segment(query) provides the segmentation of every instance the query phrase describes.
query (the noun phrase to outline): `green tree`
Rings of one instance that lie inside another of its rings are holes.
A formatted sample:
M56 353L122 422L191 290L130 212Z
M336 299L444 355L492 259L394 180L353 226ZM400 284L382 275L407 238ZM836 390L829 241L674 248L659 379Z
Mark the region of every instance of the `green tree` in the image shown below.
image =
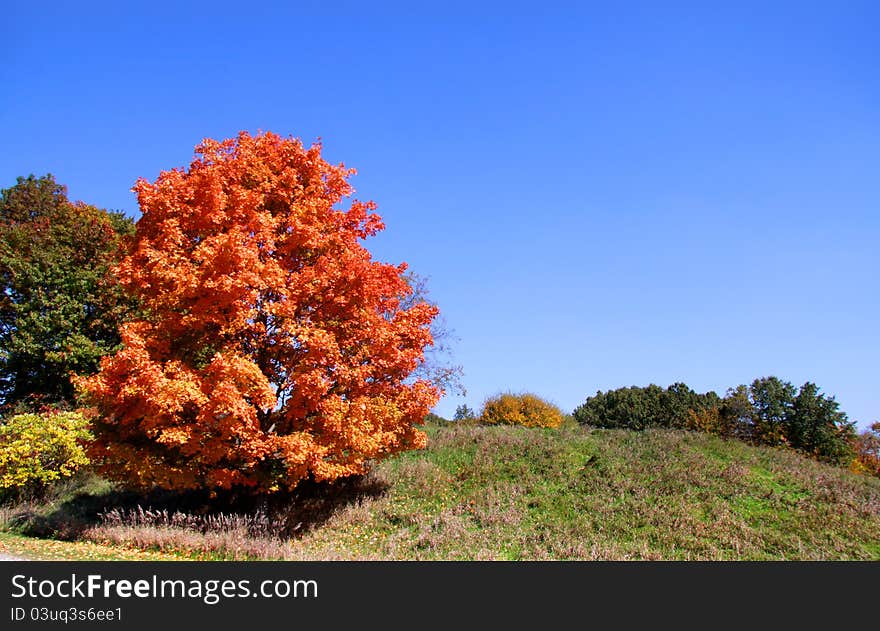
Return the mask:
M678 382L669 386L660 397L661 415L670 426L680 428L687 426L690 411L699 412L720 406L720 397L714 392L699 394L684 383Z
M454 421L466 421L464 422L476 420L476 414L473 409L465 404L461 405L457 406L453 418Z
M13 187L0 191L0 281L4 285L0 301L0 400L5 404L36 402L63 404L73 402L74 390L69 378L71 373L86 374L95 370L101 357L116 347L119 341L116 328L131 306L107 273L117 259L122 237L133 233L133 222L120 213L109 212L80 202L73 203L68 200L65 187L57 183L52 175L36 177L19 178Z
M787 440L786 431L786 426L797 390L793 385L774 376L755 379L749 389L750 398L753 409L754 439L763 444L774 445L784 444Z
M424 419L424 423L427 425L440 425L442 426L447 424L451 421L443 417L432 412L429 412Z
M729 388L720 405L720 415L722 423L722 434L728 436L748 441L754 439L754 409L749 394L749 388L745 385L740 385L735 388Z
M729 389L722 400L714 391L699 394L683 383L674 383L665 390L653 384L646 387L629 387L597 393L575 409L573 415L579 423L598 427L640 430L651 427L689 428L767 445L787 445L818 459L840 464L850 462L859 446L854 427L833 397L822 395L815 384L807 382L799 390L789 382L771 376L755 379L750 386L742 385Z
M800 389L788 382L771 375L754 380L747 390L743 385L729 392L722 405L722 416L733 430L733 435L758 443L772 445L785 445L821 460L839 464L850 461L853 456L853 446L856 436L854 425L840 409L836 398L823 395L816 384L807 381Z
M665 390L654 384L644 387L626 387L604 392L599 391L574 410L573 415L578 423L607 428L622 428L640 430L648 427L669 426L669 421L663 418L662 398Z
M715 392L699 394L683 383L675 383L665 389L653 383L645 387L626 387L604 392L599 391L574 411L573 416L579 423L598 427L634 429L639 430L651 427L675 427L680 428L688 426L691 411L695 412L719 406L721 400Z
M800 389L793 401L785 421L785 433L790 446L810 454L819 459L839 464L850 461L854 454L852 445L856 437L855 426L839 408L839 403L832 397L821 394L816 384L807 381Z

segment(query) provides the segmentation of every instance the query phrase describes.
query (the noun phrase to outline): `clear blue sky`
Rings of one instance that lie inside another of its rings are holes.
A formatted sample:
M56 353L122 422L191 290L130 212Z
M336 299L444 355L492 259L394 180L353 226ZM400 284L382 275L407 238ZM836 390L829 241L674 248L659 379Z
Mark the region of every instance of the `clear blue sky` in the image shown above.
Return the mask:
M4 3L0 31L0 186L11 186L18 175L52 173L79 199L139 216L130 188L139 175L153 180L160 170L188 164L196 142L260 129L324 142L326 157L356 167L358 197L375 199L389 229L367 245L384 261L409 261L413 270L429 277L432 293L458 337L454 354L465 370L466 398L446 397L436 410L449 417L461 401L477 408L485 397L502 390L534 390L569 411L598 389L682 381L701 391L723 389L769 373L797 383L814 380L862 425L880 418L880 291L880 8L876 2L807 2L483 3L470 1L419 7L378 3L162 3Z

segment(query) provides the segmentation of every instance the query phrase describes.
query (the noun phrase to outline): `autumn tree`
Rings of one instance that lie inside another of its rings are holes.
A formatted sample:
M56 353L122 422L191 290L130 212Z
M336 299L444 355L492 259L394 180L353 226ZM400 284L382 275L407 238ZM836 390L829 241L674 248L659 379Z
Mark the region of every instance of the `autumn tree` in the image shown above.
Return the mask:
M747 441L753 441L757 439L755 434L754 411L750 397L749 388L743 383L734 388L729 388L720 405L719 411L722 422L722 434L731 437Z
M852 464L852 469L858 472L880 477L880 422L874 422L870 427L860 433L854 441L855 460Z
M118 325L131 307L107 273L109 268L118 261L120 240L133 232L133 222L120 213L111 212L83 203L69 201L65 188L50 175L39 177L19 177L16 185L0 192L0 281L3 287L0 296L0 398L5 404L26 403L72 404L74 395L70 373L89 374L96 370L101 357L116 348L119 342Z
M257 491L291 488L306 477L323 481L364 472L371 460L425 445L425 435L416 427L439 398L442 389L429 379L414 376L432 342L430 327L439 310L425 301L412 300L413 287L405 278L406 266L375 262L360 242L384 228L373 202L345 201L353 192L348 180L354 170L324 161L319 143L306 148L297 140L268 133L252 136L244 132L227 141L204 140L188 168L165 171L152 183L141 178L134 187L142 213L131 250L116 270L120 282L142 302L149 315L122 327L123 349L103 360L99 374L79 382L97 412L92 457L102 464L104 473L134 486L176 488L247 486Z

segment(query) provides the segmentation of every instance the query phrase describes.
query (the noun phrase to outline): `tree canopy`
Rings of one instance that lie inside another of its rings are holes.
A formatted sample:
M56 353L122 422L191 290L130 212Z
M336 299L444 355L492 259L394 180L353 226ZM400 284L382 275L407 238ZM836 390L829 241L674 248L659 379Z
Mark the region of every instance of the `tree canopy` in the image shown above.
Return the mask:
M0 399L6 404L26 402L36 403L71 404L74 397L70 374L89 374L96 370L101 357L117 347L120 339L116 328L131 306L108 275L108 270L118 260L122 238L133 232L133 222L120 213L109 212L88 204L68 201L66 189L50 175L39 177L19 177L16 185L0 192L0 281L4 285L0 301Z
M757 378L748 386L742 385L729 389L723 399L714 392L698 394L683 383L674 384L665 389L652 384L646 387L628 387L597 393L574 411L574 417L580 423L598 427L640 429L655 427L675 427L701 430L769 445L785 445L830 462L843 463L852 457L855 438L854 425L840 409L836 399L823 394L815 383L807 382L799 388L774 376Z
M369 461L425 444L425 435L416 428L439 398L442 389L429 379L414 376L433 341L430 328L439 310L425 300L412 300L413 288L406 278L406 266L375 262L360 242L384 228L373 202L351 201L346 209L340 205L353 192L348 180L354 170L324 161L319 144L305 148L300 141L268 133L252 136L243 132L235 139L200 143L190 167L162 172L154 183L141 178L134 187L142 213L131 250L115 271L121 283L143 303L147 316L122 326L123 349L103 360L98 375L78 382L97 411L93 455L102 464L104 473L133 485L173 488L242 486L262 490L292 488L302 479L328 480L365 471Z
M642 429L649 427L684 427L687 423L689 410L697 410L718 405L720 398L713 392L699 394L683 383L675 383L665 389L654 384L643 387L631 386L605 392L599 391L574 410L573 416L578 422L599 427Z

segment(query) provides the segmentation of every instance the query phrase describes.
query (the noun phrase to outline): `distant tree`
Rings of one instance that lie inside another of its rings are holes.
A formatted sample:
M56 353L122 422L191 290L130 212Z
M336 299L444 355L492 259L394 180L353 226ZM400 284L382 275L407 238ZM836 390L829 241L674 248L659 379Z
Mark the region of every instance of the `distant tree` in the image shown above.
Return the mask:
M855 437L854 425L847 420L847 415L839 409L839 404L834 398L821 394L817 385L808 381L800 389L774 376L758 378L748 387L742 385L730 390L721 405L721 415L727 435L766 445L785 445L821 460L836 463L849 462L852 457L852 444Z
M820 393L817 385L808 381L799 390L785 419L785 432L788 443L791 447L815 456L818 459L838 464L851 461L853 454L852 444L856 437L854 423L848 421L846 414L839 409L839 405L834 397L828 397Z
M753 409L753 438L762 444L773 445L785 444L787 440L786 431L786 424L793 406L796 389L793 385L774 376L755 379L748 390Z
M875 422L867 429L858 435L854 441L855 458L852 467L855 471L880 477L880 422Z
M597 427L601 427L603 421L606 417L606 412L607 405L605 392L599 390L594 395L587 397L584 403L575 408L572 414L573 417L579 424Z
M660 414L671 427L686 427L690 411L698 412L719 407L720 399L714 391L704 394L697 393L686 384L679 382L670 385L660 397Z
M626 387L604 392L599 391L574 410L573 416L579 423L598 427L634 429L639 430L651 427L688 427L690 420L690 411L698 411L717 406L721 400L715 393L699 394L683 383L674 383L666 389L654 384L643 387Z
M472 421L476 419L476 414L473 409L465 404L457 406L452 420L462 422Z
M0 192L0 281L3 285L0 297L0 399L4 404L31 403L71 404L75 396L69 375L94 373L101 357L118 347L119 341L118 326L130 310L131 304L108 274L108 270L119 258L122 239L133 233L133 221L120 213L109 212L81 202L69 202L65 188L50 175L38 177L18 178L16 185Z
M668 426L668 421L662 418L662 401L663 389L652 384L643 388L635 386L620 388L606 392L598 391L595 396L589 398L580 406L574 410L573 416L580 423L598 427L634 429L639 430L654 426Z
M664 390L653 384L646 387L630 387L596 393L574 411L573 416L579 423L599 427L641 430L650 427L687 428L768 445L787 445L821 460L837 463L851 461L855 431L833 397L822 395L815 384L807 382L799 390L790 383L773 376L755 379L750 386L742 385L729 389L723 399L714 392L699 394L683 383L674 383Z
M424 423L427 425L447 425L450 421L443 417L432 412L429 412L424 419Z
M697 431L719 435L726 435L726 428L724 424L719 406L710 408L697 410L691 409L688 410L688 419L685 427L690 430Z
M726 436L746 440L754 440L754 409L750 398L748 385L740 385L729 389L720 404L720 411L722 434Z

